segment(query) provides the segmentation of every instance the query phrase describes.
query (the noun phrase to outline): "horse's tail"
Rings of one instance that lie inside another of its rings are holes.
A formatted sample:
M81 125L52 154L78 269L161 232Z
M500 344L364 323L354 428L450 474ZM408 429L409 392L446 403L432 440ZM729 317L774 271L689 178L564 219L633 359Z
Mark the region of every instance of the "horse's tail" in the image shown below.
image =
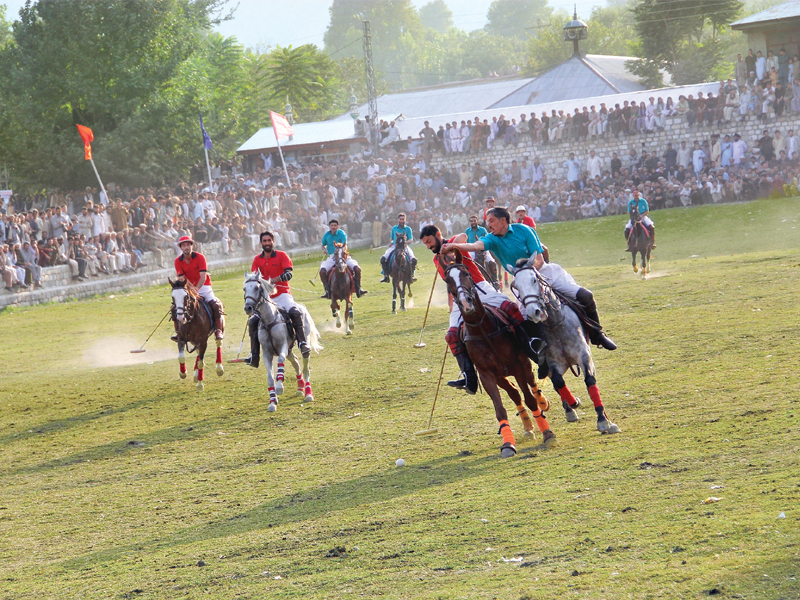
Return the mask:
M304 325L307 341L312 350L318 354L324 348L320 343L320 334L307 308L303 305L298 303L298 306L304 316Z

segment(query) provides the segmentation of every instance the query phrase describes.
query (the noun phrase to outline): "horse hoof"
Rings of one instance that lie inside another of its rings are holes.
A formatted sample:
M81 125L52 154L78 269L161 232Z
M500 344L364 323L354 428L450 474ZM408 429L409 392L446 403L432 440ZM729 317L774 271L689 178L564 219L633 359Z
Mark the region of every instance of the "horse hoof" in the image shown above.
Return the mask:
M400 311L405 312L406 310L406 308L405 307L401 307L400 310Z
M304 391L302 390L296 390L296 396L298 397L302 397L304 395Z
M186 379L187 375L185 372L181 372L180 374L180 378L182 379Z
M555 443L556 439L555 435L552 431L548 429L543 434L543 440L542 445L546 448L550 447L551 445Z
M310 395L306 395L304 401L306 402L310 402L314 401L314 399L313 395L309 394Z
M196 390L199 391L203 391L204 389L204 385L202 381L198 381L196 385Z
M277 396L283 395L284 391L284 387L281 381L276 383L275 391Z
M267 409L268 412L276 412L277 408L277 401L271 401Z
M610 434L621 433L619 426L607 420L602 422L598 422L597 429L603 434Z
M509 444L504 444L501 450L501 458L508 458L512 457L516 455L516 449L513 445Z
M340 328L341 326L341 320L337 318L336 323L335 323L337 328Z
M348 329L347 331L346 329L346 335L348 336L352 335L352 331Z
M573 407L569 406L569 405L566 401L562 401L562 405L564 409L567 422L571 423L579 421L579 417L576 411L574 410L577 406Z
M525 430L523 434L523 438L530 439L534 438L535 436L534 432L531 430Z
M397 314L396 310L392 310L391 313L392 314Z
M355 328L355 324L353 319L350 319L348 323L348 324L351 329L353 329Z
M633 266L633 269L634 273L638 273L638 268L637 266Z
M216 368L216 374L221 377L224 373L224 368L222 364L221 363L217 363Z

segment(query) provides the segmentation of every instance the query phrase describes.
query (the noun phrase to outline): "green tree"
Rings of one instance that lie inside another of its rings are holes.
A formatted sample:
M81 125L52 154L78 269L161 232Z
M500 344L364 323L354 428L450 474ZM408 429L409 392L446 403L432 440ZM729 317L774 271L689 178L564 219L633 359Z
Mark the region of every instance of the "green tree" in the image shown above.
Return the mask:
M453 14L444 0L433 0L420 8L419 13L420 19L423 25L440 33L446 33L453 25Z
M384 74L389 85L395 89L413 86L419 82L416 76L416 53L422 40L424 29L418 13L410 0L335 0L330 8L331 19L324 36L325 51L338 59L345 56L360 57L363 53L360 43L363 36L363 21L370 20L375 67Z
M701 0L694 2L686 2L682 0L643 0L633 8L636 29L644 56L650 67L662 68L672 75L673 82L679 85L703 82L717 77L724 66L720 64L725 49L718 36L727 29L727 24L735 20L742 7L740 0Z
M548 21L553 11L546 0L494 0L490 6L487 15L488 20L485 29L488 33L505 37L513 37L524 39L531 37L531 27L535 26L541 21Z
M90 184L94 176L83 160L83 151L74 124L84 124L95 130L94 155L100 171L111 181L135 184L151 184L181 172L195 157L198 140L199 89L205 81L197 73L192 59L202 44L222 5L218 0L140 0L135 3L119 0L43 0L25 5L13 25L13 40L0 54L0 83L5 106L0 117L0 153L18 181L66 187Z

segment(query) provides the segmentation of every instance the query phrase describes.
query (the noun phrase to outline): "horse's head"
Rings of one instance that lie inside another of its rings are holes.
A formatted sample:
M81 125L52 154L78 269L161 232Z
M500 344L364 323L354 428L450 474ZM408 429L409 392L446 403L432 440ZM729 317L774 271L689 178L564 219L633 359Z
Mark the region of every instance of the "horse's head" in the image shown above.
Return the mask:
M633 206L629 212L631 223L636 223L641 221L641 217L638 208L639 207Z
M173 313L177 322L184 324L191 319L191 302L193 297L192 293L192 286L184 279L178 279L174 280L168 279L172 289L171 292L173 307Z
M458 250L453 250L454 257L440 254L438 259L445 273L445 280L447 284L449 292L457 303L463 315L469 315L475 312L477 303L479 302L476 296L476 286L467 268L463 263L463 258L462 253Z
M257 271L245 273L245 280L243 288L244 292L244 311L248 316L252 316L258 309L264 300L263 291L263 279L259 270L255 270Z
M340 243L335 243L334 246L335 246L333 256L336 270L342 273L346 271L347 267L346 260L348 256L347 249L345 245Z
M406 246L406 239L405 234L397 234L395 242L395 246L397 250L401 250L405 248Z
M525 317L536 323L544 321L549 317L546 308L547 301L545 285L538 272L533 266L535 254L528 259L520 259L514 271L514 279L511 285L512 290L521 303Z

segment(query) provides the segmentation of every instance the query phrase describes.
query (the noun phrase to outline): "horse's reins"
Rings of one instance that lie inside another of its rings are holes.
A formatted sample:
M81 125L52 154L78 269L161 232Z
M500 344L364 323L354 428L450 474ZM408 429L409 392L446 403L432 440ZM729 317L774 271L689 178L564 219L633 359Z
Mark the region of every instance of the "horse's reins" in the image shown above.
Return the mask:
M512 284L511 288L515 296L523 307L527 307L527 300L532 299L540 303L545 310L555 308L555 301L559 301L559 296L534 267L524 267L517 270L516 274L522 271L529 270L533 271L535 275L541 291L540 293L530 294L520 297L516 288ZM563 320L563 314L561 314L561 320L557 323L553 323L553 326L560 325Z
M453 297L455 302L461 306L458 300L458 292L461 291L474 303L476 296L474 292L467 290L465 286L460 284L456 284L456 293ZM473 336L466 336L464 341L471 339L483 339L490 346L489 338L499 335L509 327L505 326L490 334L483 334L479 337ZM462 264L455 263L448 266L446 270L446 275L449 276L449 271L454 268L464 273L471 278L468 268ZM468 325L474 327L479 327L491 312L484 307L484 311L480 320L476 323ZM473 290L486 294L480 287L476 285L473 280ZM467 324L466 319L463 323ZM451 278L454 284L456 282Z

